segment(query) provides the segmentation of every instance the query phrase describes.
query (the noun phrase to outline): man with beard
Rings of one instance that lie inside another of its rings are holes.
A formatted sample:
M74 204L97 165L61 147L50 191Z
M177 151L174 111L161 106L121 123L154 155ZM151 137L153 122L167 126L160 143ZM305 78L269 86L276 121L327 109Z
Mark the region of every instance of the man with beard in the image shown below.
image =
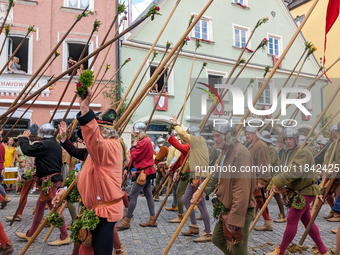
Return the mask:
M216 224L213 232L212 241L224 254L231 255L248 255L248 245L249 229L251 222L254 218L255 208L256 204L253 194L256 184L256 173L252 171L243 171L242 169L251 168L253 164L251 155L247 148L241 144L235 136L236 132L236 128L229 123L227 124L218 124L214 126L213 133L214 139L217 149L221 150L222 156L220 164L221 169L233 166L236 171L215 171L215 176L218 175L216 179L211 180L205 190L208 195L215 187L214 183L218 181L217 185L218 189L216 193L217 197L213 203L215 207L214 211L226 212L227 216L226 221ZM216 218L221 222L223 214L217 214ZM192 203L197 195L197 190L192 197Z

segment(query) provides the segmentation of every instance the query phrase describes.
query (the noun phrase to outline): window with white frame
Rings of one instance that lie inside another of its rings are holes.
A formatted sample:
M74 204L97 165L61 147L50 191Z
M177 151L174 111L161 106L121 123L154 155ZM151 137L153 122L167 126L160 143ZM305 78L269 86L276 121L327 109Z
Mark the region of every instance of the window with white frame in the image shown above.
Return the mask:
M89 6L88 10L93 9L93 1L95 0L64 0L65 2L65 6L68 7L72 8L85 9L89 4Z
M10 63L9 64L10 70L7 66L9 72L12 73L28 73L31 68L29 67L30 57L30 45L30 39L26 38L21 46ZM14 36L9 36L7 40L7 59L9 59L18 46L22 41L24 38L24 36L16 35L12 35Z
M246 45L249 35L249 28L244 27L236 25L235 24L233 28L234 30L234 46L240 48L246 47L244 46ZM250 44L248 44L248 48L250 48Z
M202 17L196 24L193 30L192 31L192 37L203 40L211 41L213 40L212 25L212 19L207 17Z
M84 43L69 41L70 42L66 42L66 54L63 56L67 59L65 60L67 64L66 69L68 69L74 65L79 59L84 48L86 44L84 41ZM84 70L88 69L89 65L90 65L90 61L88 60L83 64L78 67L75 73L75 75L80 75ZM90 52L91 45L88 46L86 50L84 55L83 58L85 58ZM70 75L73 73L71 72L68 74Z
M271 105L272 103L271 95L273 82L274 81L270 81L261 95L258 101L258 104L267 105ZM263 85L262 82L264 81L261 79L256 79L257 81L257 87L259 91L260 89Z
M269 54L277 56L277 57L281 55L282 45L282 37L278 36L268 35L268 50Z
M154 86L150 92L151 93L159 93L161 90L168 76L169 71L169 67L158 80L156 84ZM157 68L159 64L153 63L150 65L149 74L149 78L151 77ZM166 83L164 91L165 93L169 93L169 90L170 78L169 78Z
M222 80L226 78L226 73L222 72L210 71L209 70L207 74L208 80L208 84L215 89L219 95L222 89L223 88L216 88L216 84L224 84L224 80ZM228 94L221 100L224 101L228 101ZM212 92L211 90L210 92Z

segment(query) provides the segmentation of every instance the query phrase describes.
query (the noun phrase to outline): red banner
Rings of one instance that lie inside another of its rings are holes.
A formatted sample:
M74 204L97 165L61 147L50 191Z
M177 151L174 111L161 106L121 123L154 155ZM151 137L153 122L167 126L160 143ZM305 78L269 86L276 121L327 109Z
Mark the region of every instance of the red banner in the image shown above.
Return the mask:
M161 97L156 108L156 110L165 111L169 110L168 109L168 96L161 96ZM156 104L158 100L159 95L154 95L154 103Z

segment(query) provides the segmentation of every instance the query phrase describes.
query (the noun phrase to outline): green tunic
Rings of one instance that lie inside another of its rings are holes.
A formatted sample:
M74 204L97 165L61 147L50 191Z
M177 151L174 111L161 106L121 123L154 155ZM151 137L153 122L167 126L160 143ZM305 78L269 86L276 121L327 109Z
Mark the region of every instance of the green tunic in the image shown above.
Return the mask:
M315 168L315 163L312 152L307 148L303 148L295 157L291 167L286 169L280 173L274 176L271 181L266 190L271 190L272 182L279 189L285 186L290 189L303 195L312 196L319 194L319 186L315 184L318 174ZM297 152L300 146L296 146L291 152L287 151L283 153L281 162L282 166L288 165L292 161L293 157Z

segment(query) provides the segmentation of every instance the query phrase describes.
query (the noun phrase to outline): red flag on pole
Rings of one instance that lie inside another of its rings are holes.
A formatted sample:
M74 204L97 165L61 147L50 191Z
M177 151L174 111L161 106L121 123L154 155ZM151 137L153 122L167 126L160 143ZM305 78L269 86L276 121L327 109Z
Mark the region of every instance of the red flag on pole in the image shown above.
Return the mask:
M327 6L326 24L325 37L324 50L324 54L323 65L325 66L326 59L325 56L326 51L327 35L330 30L334 24L338 17L340 12L340 0L329 0L328 7ZM324 73L327 79L330 81L326 74L326 72L324 68Z

